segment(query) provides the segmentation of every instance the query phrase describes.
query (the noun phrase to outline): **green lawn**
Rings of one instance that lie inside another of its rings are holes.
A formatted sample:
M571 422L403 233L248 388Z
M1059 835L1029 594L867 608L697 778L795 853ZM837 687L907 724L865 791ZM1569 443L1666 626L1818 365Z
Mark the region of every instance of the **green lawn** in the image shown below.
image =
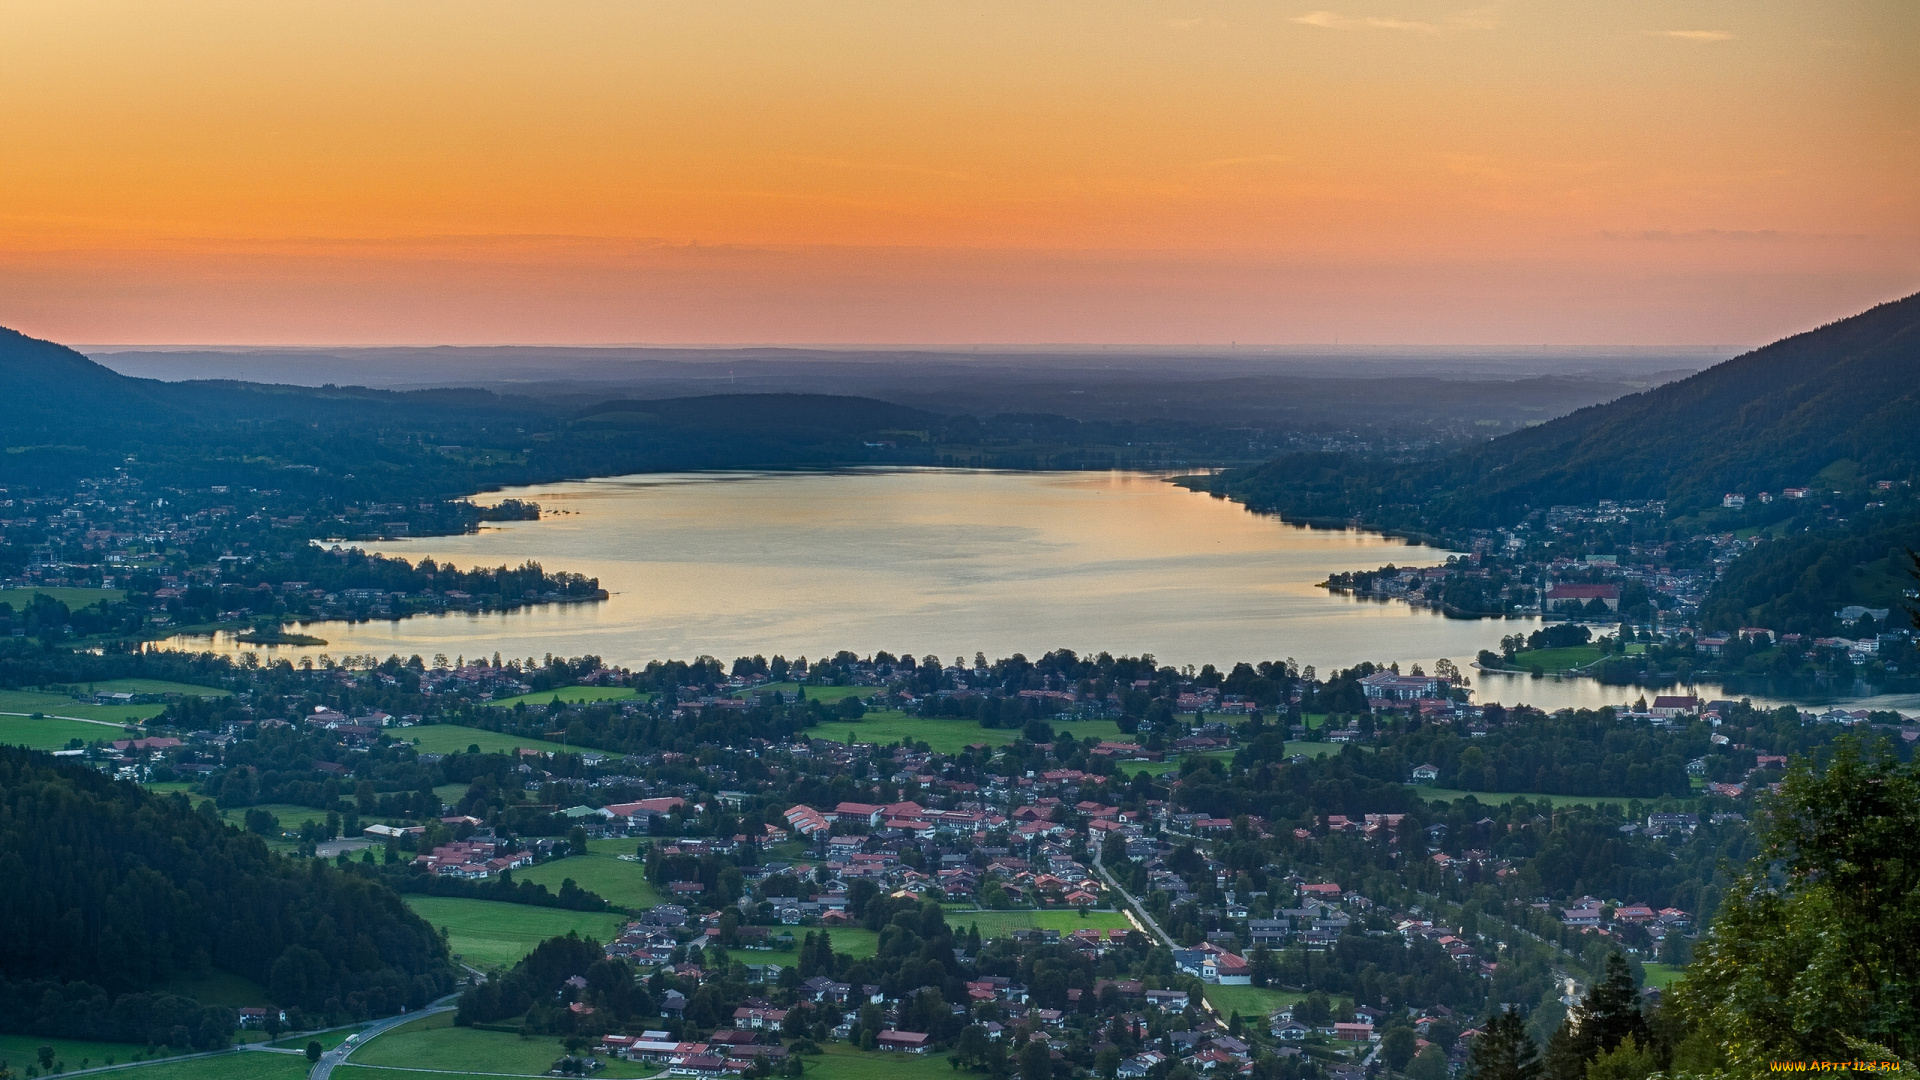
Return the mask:
M352 1053L350 1064L456 1072L505 1073L533 1076L544 1075L550 1065L566 1052L559 1038L549 1036L524 1039L514 1034L454 1027L452 1013L440 1013L400 1026L372 1038ZM658 1066L610 1060L605 1070L593 1074L600 1077L647 1077L662 1071ZM350 1075L359 1080L396 1080L396 1074L375 1068L334 1071L336 1076Z
M0 691L0 712L29 713L39 712L53 715L122 724L131 722L136 723L161 712L165 706L158 704L134 705L92 705L76 700L70 694L20 690Z
M524 702L529 708L543 708L556 698L567 704L577 704L608 701L647 700L653 695L639 693L630 688L618 687L577 686L545 690L492 701L487 704L491 707L511 708Z
M1587 665L1597 661L1601 655L1598 645L1584 645L1564 648L1533 650L1525 650L1517 653L1508 667L1526 672L1537 666L1549 674Z
M1206 985L1205 996L1222 1018L1229 1018L1236 1010L1244 1017L1263 1019L1278 1009L1304 999L1307 994L1274 990L1246 985Z
M447 927L452 951L466 962L477 967L508 967L531 951L541 941L573 931L605 943L622 931L626 920L618 914L578 912L493 901L408 895L405 899L411 908L436 928Z
M65 749L73 739L80 739L83 744L135 737L116 727L66 720L12 716L0 716L0 744L21 746L43 750Z
M612 903L634 909L650 908L666 902L645 877L644 863L621 861L612 853L594 853L591 842L588 854L555 860L515 872L516 879L545 885L557 894L564 879L572 878L578 886L598 894ZM632 855L635 849L636 841L600 841L614 846L618 853Z
M34 594L42 594L67 605L68 609L78 609L93 605L103 600L119 601L125 598L125 591L120 589L75 588L50 587L0 588L0 603L9 604L15 612L23 612L32 606Z
M1082 929L1131 929L1132 924L1123 913L1115 911L1089 911L1083 919L1077 910L950 911L946 915L947 923L957 931L977 925L984 939L1009 935L1015 930L1033 928L1060 930L1063 934Z
M308 820L325 823L327 815L326 811L304 806L289 804L262 804L257 806L229 808L221 812L221 819L244 830L247 810L264 810L274 815L278 820L280 829L297 831L300 825Z
M0 1033L0 1062L11 1066L15 1077L23 1076L27 1065L37 1065L37 1050L41 1045L54 1047L57 1061L64 1061L68 1071L80 1068L83 1060L89 1061L92 1066L102 1066L110 1056L118 1063L129 1062L134 1054L145 1053L145 1045L93 1042Z
M1674 982L1684 977L1684 969L1670 965L1657 963L1646 963L1642 965L1644 973L1644 984L1664 989Z
M833 686L816 686L810 685L805 687L806 699L830 703L836 703L848 697L859 697L864 698L881 691L878 687ZM765 684L737 693L733 696L750 699L775 692L781 693L784 700L793 701L799 685L791 682Z
M864 1053L842 1041L823 1044L824 1053L816 1057L803 1057L805 1080L943 1080L950 1080L957 1075L942 1053L921 1055L877 1051Z
M1503 804L1521 798L1536 801L1544 798L1550 800L1555 807L1578 805L1612 805L1625 806L1633 800L1624 797L1547 795L1507 792L1474 792L1417 785L1406 785L1413 789L1414 793L1425 799L1452 802L1471 796L1483 804L1494 805ZM1647 803L1653 800L1640 800Z
M513 753L522 747L547 752L561 751L562 745L558 742L510 735L458 725L433 724L417 726L394 732L395 738L416 743L418 751L444 754L466 752L470 746L477 745L483 753Z
M970 720L917 717L898 710L874 710L858 721L839 720L823 723L813 730L816 736L842 742L851 741L884 744L907 740L927 743L935 752L954 753L972 744L1007 745L1020 737L1020 728L987 729ZM1054 721L1053 730L1077 740L1090 737L1111 741L1133 741L1133 736L1121 732L1112 720Z
M745 964L769 964L785 967L796 966L798 957L798 945L803 942L807 933L820 933L821 927L796 926L792 927L769 927L776 937L781 931L792 932L797 947L792 950L770 950L736 949L728 951L729 958ZM838 927L828 929L834 953L847 955L855 959L871 957L877 952L878 932L856 927Z
M449 784L439 785L433 788L434 795L442 802L449 805L457 805L464 797L470 786L470 784Z

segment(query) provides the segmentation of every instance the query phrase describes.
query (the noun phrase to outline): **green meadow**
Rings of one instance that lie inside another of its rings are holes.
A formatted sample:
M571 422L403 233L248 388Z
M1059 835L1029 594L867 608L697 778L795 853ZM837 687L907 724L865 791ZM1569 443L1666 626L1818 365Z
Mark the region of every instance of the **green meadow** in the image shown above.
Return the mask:
M37 1066L37 1051L40 1046L53 1046L57 1062L64 1062L67 1072L81 1068L84 1061L95 1067L107 1064L110 1057L118 1064L132 1061L133 1055L145 1053L144 1045L97 1042L39 1037L26 1035L0 1034L0 1063L12 1067L14 1077L22 1076L29 1063Z
M1644 985L1658 987L1663 990L1674 982L1684 977L1684 968L1658 963L1646 963L1642 965L1644 973Z
M653 695L639 693L630 688L620 687L576 686L538 691L488 702L488 707L511 708L523 703L530 708L543 708L557 698L564 704L581 704L612 701L648 700Z
M557 752L563 749L561 742L518 736L513 736L471 727L445 724L425 724L392 732L395 738L416 744L418 751L443 754L464 752L476 744L482 753L513 753L522 748L529 748L544 752Z
M129 734L119 727L71 720L0 715L0 744L20 746L43 750L65 749L72 740L79 739L83 744L138 737L137 733Z
M823 1044L823 1055L803 1057L805 1080L949 1080L957 1074L947 1061L944 1054L917 1055L877 1051L863 1052L843 1042Z
M643 863L620 860L616 854L633 854L637 843L630 840L590 842L588 853L554 860L513 872L516 879L545 885L557 894L563 881L571 877L579 887L598 894L613 904L636 910L654 907L666 902L645 876ZM604 853L593 850L595 844L613 845L613 849Z
M983 939L1006 936L1019 929L1050 929L1068 933L1082 929L1132 929L1132 924L1124 913L1115 911L1088 911L1084 917L1076 910L960 911L950 910L946 913L946 922L957 931L977 925Z
M58 587L0 588L0 603L6 603L16 612L22 612L31 607L35 594L44 595L66 605L71 611L94 605L104 600L116 602L125 599L125 591L120 589L75 588Z
M1417 785L1407 785L1420 797L1431 800L1454 802L1471 797L1484 804L1499 805L1523 798L1532 801L1547 799L1556 807L1580 805L1615 805L1624 807L1634 800L1624 797L1547 795L1518 792L1474 792ZM1640 800L1647 803L1653 800Z
M1001 747L1022 737L1019 728L982 728L973 720L918 717L899 710L875 710L856 721L836 720L822 723L812 731L815 736L841 742L861 742L883 744L904 741L925 743L938 753L955 753L974 743ZM1112 720L1085 720L1081 721L1056 721L1051 724L1056 733L1079 740L1091 737L1108 741L1133 741L1133 736L1122 733Z
M1304 999L1307 995L1303 993L1281 991L1244 985L1209 985L1205 986L1205 997L1222 1018L1230 1018L1236 1011L1244 1017L1264 1018L1279 1009Z
M572 932L604 942L611 940L625 927L625 917L614 913L579 912L494 901L410 895L404 898L410 907L436 929L446 927L452 952L465 962L477 967L509 967L531 951L540 941Z

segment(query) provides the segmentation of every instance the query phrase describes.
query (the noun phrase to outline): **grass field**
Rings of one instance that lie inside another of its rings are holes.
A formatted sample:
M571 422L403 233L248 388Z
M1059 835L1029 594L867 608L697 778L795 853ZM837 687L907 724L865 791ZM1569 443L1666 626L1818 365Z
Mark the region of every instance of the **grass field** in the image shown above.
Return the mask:
M862 1052L846 1043L837 1041L823 1044L824 1053L816 1057L803 1057L805 1080L950 1080L957 1074L947 1061L944 1054L917 1055L885 1052Z
M848 686L844 687L808 685L805 689L807 700L815 700L828 703L836 703L848 697L866 697L880 691L880 688ZM765 684L737 693L733 696L750 699L775 692L782 694L784 700L793 701L799 685L791 682Z
M132 705L93 705L78 701L68 694L21 690L0 691L0 712L27 713L41 712L53 715L122 724L130 722L136 723L161 712L165 706L158 704Z
M946 917L948 924L958 930L977 925L983 939L1008 935L1015 930L1034 928L1060 930L1063 934L1082 929L1130 929L1132 924L1123 913L1115 911L1089 911L1083 919L1077 910L949 911Z
M615 853L633 855L637 843L631 840L599 841L612 847L607 853L594 853L591 841L588 853L547 862L515 872L516 879L545 885L557 894L563 880L571 877L579 887L596 893L614 904L635 909L651 908L666 902L645 877L644 864L619 860Z
M432 724L413 727L394 733L396 738L417 744L418 751L444 754L466 752L470 746L477 745L483 753L512 753L523 747L546 752L561 751L562 745L558 742L509 735L458 725Z
M174 1062L141 1065L128 1069L118 1069L103 1075L122 1080L305 1080L310 1069L304 1056L255 1050L243 1050L235 1052ZM32 1046L26 1055L9 1059L15 1077L24 1076L26 1067L32 1059ZM80 1068L80 1059L64 1058L67 1072ZM28 1040L35 1045L59 1045L57 1040ZM115 1055L117 1063L123 1064L131 1059L126 1054ZM104 1064L104 1058L93 1058L91 1064L97 1068Z
M145 1053L144 1045L94 1042L8 1034L0 1034L0 1062L12 1067L14 1077L23 1076L26 1066L37 1063L37 1049L41 1046L53 1046L57 1061L64 1061L67 1071L81 1068L83 1059L93 1066L105 1065L109 1056L117 1063L129 1062L134 1054Z
M1684 977L1684 969L1670 965L1657 963L1646 963L1642 965L1645 977L1644 984L1664 989L1672 983Z
M76 721L12 716L0 716L0 744L20 746L43 750L56 750L66 748L71 740L78 738L85 744L100 740L111 740L131 737L119 728Z
M556 698L567 704L577 704L608 701L647 700L653 695L638 693L630 688L616 687L576 686L535 692L497 700L487 703L490 707L511 708L524 702L529 708L543 708Z
M125 591L118 589L32 587L0 589L0 603L9 604L15 612L22 612L31 607L34 594L41 594L65 604L70 609L78 609L94 605L103 600L119 601L125 599Z
M310 1035L294 1035L266 1044L272 1047L298 1049L303 1050L310 1041L317 1041L321 1043L324 1050L330 1050L344 1042L346 1038L364 1029L365 1024L357 1024L352 1026Z
M452 952L475 967L508 967L531 951L541 941L573 931L606 943L624 928L625 919L618 914L578 912L493 901L408 895L405 899L409 906L436 928L447 927Z
M1536 801L1544 798L1550 800L1555 807L1578 805L1615 805L1624 806L1634 800L1624 797L1548 795L1506 792L1471 792L1418 785L1408 785L1416 794L1425 799L1452 802L1471 796L1483 804L1500 805L1521 798Z
M369 1040L352 1054L352 1065L441 1070L452 1072L507 1073L532 1076L545 1074L549 1066L566 1052L559 1037L523 1038L514 1034L454 1027L452 1013L440 1013L394 1028ZM600 1077L647 1077L660 1072L659 1066L610 1060L605 1070L593 1074ZM351 1074L369 1079L395 1080L396 1073L365 1067Z
M876 955L879 932L855 927L828 928L834 954L846 954L856 960ZM772 950L767 951L740 949L728 953L731 958L747 964L774 964L785 968L797 965L798 947L788 951ZM777 927L770 929L776 934L783 929L792 932L797 945L803 942L807 933L820 933L820 927Z
M301 824L309 820L324 823L326 819L326 811L304 806L289 804L263 804L253 807L234 807L220 812L224 821L244 829L247 810L264 810L277 817L281 830L297 830Z
M1280 1008L1304 999L1307 995L1303 993L1281 991L1247 985L1206 985L1204 995L1221 1017L1228 1018L1237 1010L1243 1017L1264 1018Z
M850 741L883 744L908 740L927 743L935 752L954 753L972 744L1003 746L1020 738L1020 729L987 729L970 720L917 717L898 710L874 710L858 721L835 721L822 724L813 730L816 736L842 742ZM1108 719L1053 723L1054 731L1078 739L1091 737L1113 741L1133 741L1133 736L1121 733L1114 721Z
M1596 644L1563 648L1520 651L1508 667L1527 672L1537 666L1549 674L1587 665L1597 661L1601 655L1599 648Z

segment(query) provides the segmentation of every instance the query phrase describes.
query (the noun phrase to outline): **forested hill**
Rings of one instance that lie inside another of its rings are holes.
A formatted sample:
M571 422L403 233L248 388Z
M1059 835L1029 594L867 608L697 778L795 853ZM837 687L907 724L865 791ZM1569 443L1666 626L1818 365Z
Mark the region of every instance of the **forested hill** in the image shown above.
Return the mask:
M1664 499L1676 516L1719 503L1723 492L1755 493L1809 485L1828 468L1877 477L1911 478L1920 466L1920 303L1920 293L1755 350L1680 381L1601 405L1426 463L1384 463L1326 454L1291 455L1226 478L1219 488L1255 507L1305 519L1359 520L1380 527L1419 533L1511 523L1531 508L1614 499Z
M435 932L372 874L271 855L262 840L191 809L184 795L161 796L39 752L0 747L0 890L0 1030L46 1036L179 1043L178 1026L195 1047L223 1044L233 1015L166 993L171 981L223 970L259 983L276 1003L314 1018L383 1015L425 1004L454 986L446 948Z

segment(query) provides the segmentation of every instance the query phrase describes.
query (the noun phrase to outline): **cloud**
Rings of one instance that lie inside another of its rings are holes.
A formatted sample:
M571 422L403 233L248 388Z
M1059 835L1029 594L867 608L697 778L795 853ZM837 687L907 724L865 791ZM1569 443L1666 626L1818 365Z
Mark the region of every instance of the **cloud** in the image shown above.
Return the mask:
M1429 34L1438 33L1438 27L1426 22L1388 17L1364 16L1349 16L1323 10L1310 12L1293 18L1296 23L1327 29L1367 28L1410 31Z
M1722 30L1667 30L1649 32L1655 36L1662 36L1682 40L1698 42L1717 42L1731 40L1734 36L1731 32Z

